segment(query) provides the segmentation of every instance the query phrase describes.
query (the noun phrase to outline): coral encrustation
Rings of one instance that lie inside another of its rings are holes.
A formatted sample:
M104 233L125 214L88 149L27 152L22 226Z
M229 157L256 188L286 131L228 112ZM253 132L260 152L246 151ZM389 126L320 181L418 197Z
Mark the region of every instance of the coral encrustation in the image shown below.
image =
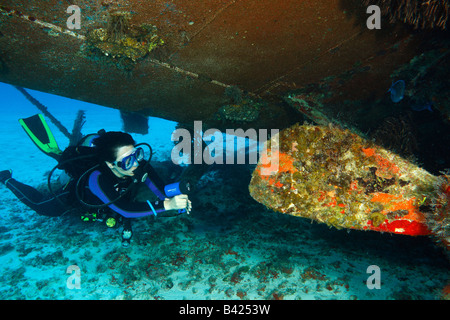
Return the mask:
M295 125L279 132L279 147L279 170L269 175L262 175L261 170L268 161L263 154L253 174L249 189L253 198L259 202L276 211L296 216L308 218L339 228L382 231L410 235L431 235L432 229L427 222L440 215L448 216L448 195L441 196L443 178L433 175L393 153L349 131L331 126ZM266 144L267 150L271 150L270 139Z

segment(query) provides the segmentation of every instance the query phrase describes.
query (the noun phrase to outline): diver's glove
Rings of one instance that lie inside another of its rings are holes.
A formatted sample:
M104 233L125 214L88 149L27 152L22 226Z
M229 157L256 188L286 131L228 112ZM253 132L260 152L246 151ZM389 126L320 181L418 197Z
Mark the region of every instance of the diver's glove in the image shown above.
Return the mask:
M188 198L188 195L182 194L170 198L166 198L164 202L164 206L165 210L180 210L185 209L187 213L188 214L189 214L192 208L192 206L191 202Z

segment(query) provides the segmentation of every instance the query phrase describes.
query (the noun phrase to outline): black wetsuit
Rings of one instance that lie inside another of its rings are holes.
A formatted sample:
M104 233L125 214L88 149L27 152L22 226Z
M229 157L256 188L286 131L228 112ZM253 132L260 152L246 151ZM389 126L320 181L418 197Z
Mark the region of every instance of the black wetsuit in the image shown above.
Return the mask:
M84 212L88 211L97 213L99 209L83 206L76 200L75 189L76 181L71 181L66 187L55 192L55 195L47 195L40 192L34 188L24 184L12 178L6 181L5 185L17 196L19 200L41 215L57 217L72 210ZM163 192L163 186L162 182L152 167L148 165L148 177L143 184L157 196L158 200L151 202L151 207L149 202L135 201L136 192L129 192L118 200L101 210L108 210L123 217L125 222L131 218L137 218L146 216L165 211L163 203L165 196ZM118 198L133 183L131 178L119 178L105 165L101 165L98 169L92 172L84 182L83 195L83 201L89 204L106 204ZM138 184L134 184L132 188L138 187Z
M92 172L84 185L84 194L83 198L85 202L92 204L106 204L118 198L133 183L131 177L122 178L118 178L106 165L102 165L99 169ZM159 198L150 204L146 202L134 200L135 192L129 192L125 195L108 206L109 210L118 214L125 218L137 218L156 214L165 211L163 202L166 197L162 191L162 186L156 173L152 167L149 167L147 179L142 183L146 186Z
M56 216L60 216L74 209L68 205L71 195L70 188L61 189L55 192L55 195L45 194L32 187L22 183L12 178L5 181L5 186L12 191L19 200L36 212L41 215L56 217Z

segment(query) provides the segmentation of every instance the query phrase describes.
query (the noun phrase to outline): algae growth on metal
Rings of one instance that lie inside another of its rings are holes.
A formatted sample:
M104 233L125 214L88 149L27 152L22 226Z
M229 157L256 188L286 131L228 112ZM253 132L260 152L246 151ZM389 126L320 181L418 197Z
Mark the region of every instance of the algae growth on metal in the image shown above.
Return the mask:
M129 59L134 63L143 58L150 52L159 46L163 45L164 41L158 36L156 26L149 24L143 24L139 26L130 26L129 22L130 14L127 12L118 11L110 14L107 27L95 29L89 32L87 36L88 52L99 53L113 59Z
M331 126L296 125L279 132L279 170L269 175L262 175L261 170L266 162L264 153L253 174L249 189L253 198L259 202L276 211L296 216L308 218L339 228L382 231L412 235L429 235L430 231L426 223L427 217L436 211L431 199L436 199L437 193L436 188L440 179L397 155L349 131ZM269 140L266 149L271 150Z

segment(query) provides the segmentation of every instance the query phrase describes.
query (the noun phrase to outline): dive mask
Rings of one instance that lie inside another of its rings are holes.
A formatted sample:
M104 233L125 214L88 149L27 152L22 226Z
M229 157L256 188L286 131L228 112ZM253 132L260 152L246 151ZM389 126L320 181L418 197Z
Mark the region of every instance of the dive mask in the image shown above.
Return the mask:
M144 151L140 146L133 151L130 155L126 156L119 161L115 161L113 164L121 168L126 171L131 169L135 164L139 166L139 161L141 161L144 157Z

